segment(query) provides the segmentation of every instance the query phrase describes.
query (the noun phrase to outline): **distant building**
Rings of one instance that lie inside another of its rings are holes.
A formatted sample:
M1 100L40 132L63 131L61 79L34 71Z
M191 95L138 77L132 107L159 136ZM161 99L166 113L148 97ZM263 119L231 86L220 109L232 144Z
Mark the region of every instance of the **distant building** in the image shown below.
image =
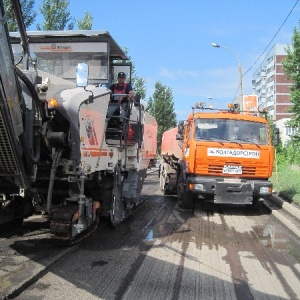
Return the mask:
M290 88L293 82L287 79L287 77L284 73L282 65L282 60L287 56L286 49L288 45L284 44L276 44L271 50L254 74L252 82L253 88L253 93L258 96L258 103L259 109L266 108L270 117L272 118L276 125L280 129L281 137L284 144L288 140L290 135L286 133L290 130L286 124L292 115L288 110L291 105L290 98Z
M293 136L298 133L296 132L299 131L295 128L293 128L288 125L288 120L289 122L290 118L283 118L277 121L276 122L276 127L279 128L280 132L280 137L283 144L287 144L285 143L290 140L292 136Z

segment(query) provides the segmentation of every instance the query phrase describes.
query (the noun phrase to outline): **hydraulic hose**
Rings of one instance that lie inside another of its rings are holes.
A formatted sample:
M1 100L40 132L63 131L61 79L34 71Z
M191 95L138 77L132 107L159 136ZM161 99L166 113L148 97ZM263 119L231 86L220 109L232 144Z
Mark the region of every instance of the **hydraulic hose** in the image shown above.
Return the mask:
M40 157L40 134L38 130L35 132L33 132L34 140L34 148L33 152L31 151L29 147L26 139L24 133L20 136L20 137L23 147L25 153L25 157L28 164L35 164L39 161ZM45 113L41 106L41 102L40 102L38 94L33 84L32 83L22 71L17 67L15 69L18 76L26 86L28 89L31 95L34 102L34 107L36 108L34 113L40 115L41 115L42 119L46 118L45 117Z
M54 155L52 164L49 182L47 198L47 207L48 219L49 221L51 217L52 203L53 190L55 179L57 168L59 162L62 154L62 150L57 150Z
M36 105L36 106L41 114L43 120L45 117L45 111L42 109L38 94L33 84L32 83L24 73L17 67L15 69L18 76L24 83L30 92L34 101Z

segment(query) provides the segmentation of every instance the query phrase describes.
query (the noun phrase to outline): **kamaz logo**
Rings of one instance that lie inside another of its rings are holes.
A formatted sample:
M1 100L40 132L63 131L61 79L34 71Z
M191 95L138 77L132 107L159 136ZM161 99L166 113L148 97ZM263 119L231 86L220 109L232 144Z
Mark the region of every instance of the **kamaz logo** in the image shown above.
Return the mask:
M63 45L52 44L51 47L52 50L70 50L72 49L71 46Z

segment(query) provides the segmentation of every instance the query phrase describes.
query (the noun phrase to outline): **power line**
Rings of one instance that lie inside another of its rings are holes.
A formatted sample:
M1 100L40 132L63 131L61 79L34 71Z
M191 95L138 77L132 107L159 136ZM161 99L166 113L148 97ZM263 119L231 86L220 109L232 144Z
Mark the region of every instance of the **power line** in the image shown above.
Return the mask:
M300 1L298 0L296 2L289 13L280 27L271 40L261 54L257 59L252 65L243 75L243 76L247 74L254 66L256 64L266 51L277 35L289 17L298 3Z

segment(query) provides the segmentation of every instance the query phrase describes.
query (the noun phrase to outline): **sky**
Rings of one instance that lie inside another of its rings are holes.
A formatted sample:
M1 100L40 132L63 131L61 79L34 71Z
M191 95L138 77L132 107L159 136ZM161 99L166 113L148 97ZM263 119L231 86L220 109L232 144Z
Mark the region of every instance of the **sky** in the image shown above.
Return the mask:
M153 94L155 87L155 82L159 81L172 90L175 109L177 120L185 119L191 111L191 107L197 102L205 102L219 108L224 108L239 95L239 76L238 67L240 62L243 75L243 95L252 95L252 76L259 67L261 61L275 44L291 44L294 27L300 29L300 0L294 0L155 0L150 1L142 0L112 1L94 0L70 0L69 8L71 15L77 19L82 19L86 11L93 15L93 30L107 30L122 48L128 48L130 57L135 65L137 76L145 78L147 93L146 101ZM35 9L38 13L42 0L35 0ZM221 48L212 48L211 43L221 44ZM35 23L42 23L42 18L38 16ZM37 30L34 25L30 30Z

